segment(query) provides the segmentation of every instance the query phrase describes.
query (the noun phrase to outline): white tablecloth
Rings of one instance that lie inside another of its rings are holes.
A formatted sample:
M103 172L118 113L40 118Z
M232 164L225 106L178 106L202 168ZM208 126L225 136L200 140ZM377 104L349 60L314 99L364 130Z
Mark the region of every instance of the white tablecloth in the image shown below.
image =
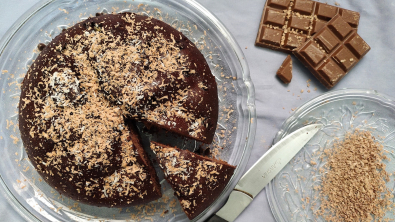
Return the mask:
M287 54L254 46L257 30L265 0L251 0L247 1L233 0L197 0L219 18L230 31L242 49L251 71L251 77L255 86L257 122L257 132L254 146L246 170L252 166L269 148L276 133L280 128L284 120L298 107L309 100L327 91L297 59L293 56L293 81L288 85L282 84L274 75ZM358 88L375 89L382 93L395 97L395 61L394 57L395 51L395 1L389 0L372 1L350 0L328 0L327 3L333 5L338 2L341 7L361 12L361 17L358 32L363 39L373 48L358 65L336 86L332 90L347 88ZM37 0L20 0L16 1L0 0L0 38L2 38L10 26L26 11L39 1ZM270 210L264 189L251 204L239 217L236 221L264 221L271 222L275 220ZM0 194L0 221L25 221L10 205L4 197ZM310 87L307 87L307 82L311 78Z

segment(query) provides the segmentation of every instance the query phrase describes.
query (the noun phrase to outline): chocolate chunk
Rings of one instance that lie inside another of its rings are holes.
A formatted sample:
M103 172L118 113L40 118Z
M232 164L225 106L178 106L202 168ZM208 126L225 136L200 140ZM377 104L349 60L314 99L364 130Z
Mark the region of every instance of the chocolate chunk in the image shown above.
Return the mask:
M354 29L338 14L317 33L308 40L294 52L295 56L304 64L325 87L329 89L338 83L361 59L370 49L369 45L358 35L356 30Z
M263 12L256 40L255 45L276 50L284 51L289 53L293 51L301 45L313 35L319 31L331 19L338 14L342 16L345 22L354 29L356 30L358 26L360 16L358 12L356 12L318 2L309 0L267 0ZM340 29L338 34L343 35L344 33Z
M292 60L290 55L288 55L276 73L279 78L285 83L290 83L292 79Z
M43 43L39 43L37 46L38 50L41 51L47 46Z

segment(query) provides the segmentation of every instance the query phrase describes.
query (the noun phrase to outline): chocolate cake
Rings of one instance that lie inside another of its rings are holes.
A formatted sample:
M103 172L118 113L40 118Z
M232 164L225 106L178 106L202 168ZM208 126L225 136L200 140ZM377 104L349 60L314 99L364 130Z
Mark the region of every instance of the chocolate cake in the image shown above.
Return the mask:
M149 17L128 13L101 15L88 19L65 30L44 47L28 71L22 84L19 108L19 126L23 143L30 160L44 180L62 194L78 201L98 206L119 207L145 203L161 197L160 187L155 172L142 147L135 129L131 120L141 121L150 126L158 127L206 143L211 143L215 132L218 115L218 106L216 82L203 56L192 42L181 33L163 22Z
M159 164L165 175L166 180L170 183L184 211L190 220L196 217L215 201L228 183L233 174L235 167L223 161L201 156L187 150L183 150L154 142L151 142L151 149L153 150L157 157Z

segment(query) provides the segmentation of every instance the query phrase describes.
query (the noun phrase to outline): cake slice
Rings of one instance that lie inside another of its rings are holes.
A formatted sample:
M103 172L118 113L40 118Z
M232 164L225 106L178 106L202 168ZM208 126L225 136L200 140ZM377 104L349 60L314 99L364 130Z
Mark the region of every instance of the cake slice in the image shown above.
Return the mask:
M235 167L223 161L201 156L187 150L182 150L177 148L164 145L152 141L150 146L156 155L160 168L164 171L165 178L172 187L175 195L178 199L184 211L190 220L197 216L215 201L228 183L234 172Z

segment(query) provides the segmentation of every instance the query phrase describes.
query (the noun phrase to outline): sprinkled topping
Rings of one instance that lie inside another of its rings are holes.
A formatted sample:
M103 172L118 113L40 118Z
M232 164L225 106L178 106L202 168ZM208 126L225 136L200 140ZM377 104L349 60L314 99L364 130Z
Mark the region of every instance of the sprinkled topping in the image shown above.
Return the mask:
M348 133L343 141L336 141L332 149L326 149L323 153L322 158L327 158L327 164L322 167L321 171L326 172L322 179L322 186L317 188L320 192L321 207L315 214L322 217L327 221L391 221L384 219L387 211L393 212L395 205L392 201L394 196L391 189L386 186L386 182L390 181L389 177L391 174L386 171L386 167L383 161L388 159L382 145L367 131L356 131L353 133Z

